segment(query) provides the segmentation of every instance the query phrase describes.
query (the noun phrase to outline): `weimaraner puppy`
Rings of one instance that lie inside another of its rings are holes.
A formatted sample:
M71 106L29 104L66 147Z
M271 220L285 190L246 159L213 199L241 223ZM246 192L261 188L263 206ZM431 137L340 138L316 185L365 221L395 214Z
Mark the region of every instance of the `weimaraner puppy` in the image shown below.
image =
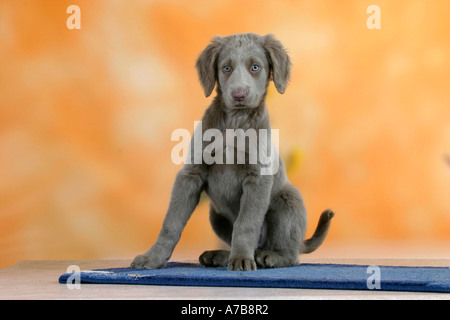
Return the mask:
M231 247L231 251L222 250L206 251L199 258L201 264L208 267L227 266L228 270L256 270L257 266L261 268L286 267L298 264L299 253L309 253L317 249L325 239L334 213L328 209L323 212L313 236L304 241L307 219L305 207L301 194L288 180L282 160L272 147L270 140L264 150L272 150L272 154L278 161L277 171L270 174L262 174L262 161L239 163L206 163L192 160L194 144L191 140L191 152L183 167L176 176L168 209L157 241L146 253L136 256L130 267L151 269L164 267L171 255L187 222L198 203L201 192L205 191L210 199L210 222L215 233ZM270 123L265 101L269 80L273 81L278 92L283 94L289 80L291 62L282 44L271 35L262 36L249 33L221 37L217 35L201 53L196 63L201 84L207 97L217 88L217 95L203 116L201 130L216 129L224 134L227 129L257 130L266 129L270 131ZM224 152L231 141L223 141ZM249 147L244 150L248 159ZM205 148L204 141L200 148Z

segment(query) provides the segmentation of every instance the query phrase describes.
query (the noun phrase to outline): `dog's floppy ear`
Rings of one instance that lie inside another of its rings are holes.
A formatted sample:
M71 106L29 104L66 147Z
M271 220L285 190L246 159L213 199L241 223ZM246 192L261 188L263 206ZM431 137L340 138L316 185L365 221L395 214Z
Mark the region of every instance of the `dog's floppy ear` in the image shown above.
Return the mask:
M284 93L288 82L290 77L290 71L291 63L288 55L282 44L271 34L267 34L269 35L264 36L264 47L266 51L268 58L272 76L272 79L278 92L282 94Z
M217 58L219 54L222 47L222 40L223 38L219 36L215 36L212 40L210 44L202 51L198 58L196 62L196 66L198 73L200 81L204 90L205 96L208 97L212 92L214 88L217 77Z

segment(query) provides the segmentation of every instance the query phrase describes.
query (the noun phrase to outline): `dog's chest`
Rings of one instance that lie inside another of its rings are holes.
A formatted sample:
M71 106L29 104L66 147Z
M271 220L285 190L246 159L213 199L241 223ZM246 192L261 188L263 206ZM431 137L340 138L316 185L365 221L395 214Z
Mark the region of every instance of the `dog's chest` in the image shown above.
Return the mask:
M209 197L212 203L211 203L216 212L223 215L232 220L236 218L239 212L242 193L242 181L243 179L241 171L237 170L236 165L219 164L210 166L207 185L205 190Z

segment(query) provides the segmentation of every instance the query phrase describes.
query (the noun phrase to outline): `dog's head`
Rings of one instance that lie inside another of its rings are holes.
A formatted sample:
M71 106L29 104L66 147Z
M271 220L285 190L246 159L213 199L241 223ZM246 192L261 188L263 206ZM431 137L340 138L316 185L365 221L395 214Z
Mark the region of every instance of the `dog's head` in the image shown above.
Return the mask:
M271 35L260 36L252 33L238 34L224 37L216 36L202 52L197 60L196 65L202 86L207 97L211 94L217 81L218 84L218 92L222 94L223 100L227 108L241 108L245 107L252 108L257 107L265 96L269 81L272 79L278 92L284 93L290 74L290 60L282 44Z

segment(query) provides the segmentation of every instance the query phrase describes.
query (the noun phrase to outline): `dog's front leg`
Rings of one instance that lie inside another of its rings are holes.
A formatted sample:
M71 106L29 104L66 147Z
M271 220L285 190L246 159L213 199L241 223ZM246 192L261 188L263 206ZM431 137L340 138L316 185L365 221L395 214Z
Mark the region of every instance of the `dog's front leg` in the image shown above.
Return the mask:
M256 264L254 258L254 253L257 247L260 234L264 221L265 215L269 206L271 189L273 181L270 176L258 176L250 175L244 180L243 187L243 193L241 197L239 214L233 226L231 245L231 251L228 263L228 270L237 271L245 271L256 270Z
M181 234L187 222L198 203L203 186L204 178L200 168L192 165L185 165L181 171L177 174L172 191L169 206L159 235L155 243L146 253L136 256L131 265L132 268L137 268L154 269L164 267L172 253L181 236Z

